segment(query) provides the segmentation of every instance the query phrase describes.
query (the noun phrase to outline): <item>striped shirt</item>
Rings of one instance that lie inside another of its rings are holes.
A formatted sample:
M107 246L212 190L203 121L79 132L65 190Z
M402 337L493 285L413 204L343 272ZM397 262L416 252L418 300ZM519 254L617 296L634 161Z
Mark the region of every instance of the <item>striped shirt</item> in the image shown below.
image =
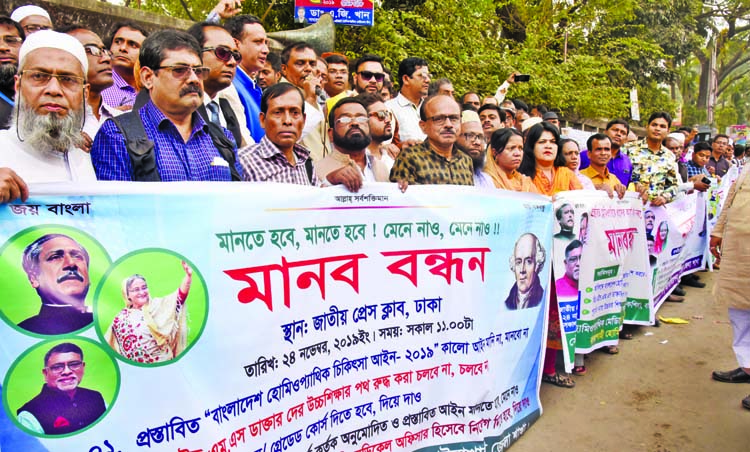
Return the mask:
M238 151L239 162L244 172L244 180L248 181L288 183L302 185L317 185L316 177L313 173L313 183L308 176L305 164L310 157L309 151L299 144L295 144L293 151L297 161L294 165L290 164L286 157L266 135L256 144L244 148Z
M161 180L165 182L178 181L231 181L231 174L228 164L214 145L204 121L196 111L192 116L192 131L186 143L175 126L150 100L139 112L147 137L153 141L157 167ZM106 180L131 181L133 170L124 137L117 125L111 120L107 120L101 127L95 138L91 152L91 157L98 180ZM231 135L225 128L224 133L231 141ZM236 161L237 169L242 176L242 169Z
M137 94L135 88L130 85L114 70L112 71L113 85L101 92L103 102L110 106L115 108L127 105L133 105Z

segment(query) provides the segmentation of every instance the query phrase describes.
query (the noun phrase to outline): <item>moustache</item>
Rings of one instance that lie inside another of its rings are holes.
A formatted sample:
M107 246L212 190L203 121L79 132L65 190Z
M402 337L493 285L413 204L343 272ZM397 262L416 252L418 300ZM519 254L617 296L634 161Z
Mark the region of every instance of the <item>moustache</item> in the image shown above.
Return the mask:
M199 85L195 84L191 84L182 88L179 92L179 96L181 97L194 93L200 95L198 96L202 96L203 92Z
M77 270L72 269L67 271L67 273L61 276L56 280L58 284L68 280L77 280L84 283L84 279Z

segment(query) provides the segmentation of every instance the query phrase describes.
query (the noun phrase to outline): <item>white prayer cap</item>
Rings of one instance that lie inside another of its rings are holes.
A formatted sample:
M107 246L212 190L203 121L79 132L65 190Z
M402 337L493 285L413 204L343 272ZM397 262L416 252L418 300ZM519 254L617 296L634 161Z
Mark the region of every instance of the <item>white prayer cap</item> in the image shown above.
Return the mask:
M524 132L535 125L539 124L539 123L543 122L542 118L538 117L532 117L527 119L522 122L522 132Z
M461 121L462 123L473 122L481 122L477 112L476 112L472 110L464 110L462 113L462 117Z
M70 35L64 34L49 30L42 30L28 36L22 45L19 51L19 68L22 68L25 57L31 52L38 49L43 48L59 49L69 53L77 59L82 65L84 78L86 77L88 69L88 59L84 47L77 39Z
M680 146L684 146L685 139L685 135L683 133L679 132L674 132L669 134L667 138L670 138L676 140L679 144Z
M11 15L11 19L19 24L23 19L33 15L37 15L45 17L51 22L51 18L48 12L42 8L38 6L32 5L27 5L16 8Z

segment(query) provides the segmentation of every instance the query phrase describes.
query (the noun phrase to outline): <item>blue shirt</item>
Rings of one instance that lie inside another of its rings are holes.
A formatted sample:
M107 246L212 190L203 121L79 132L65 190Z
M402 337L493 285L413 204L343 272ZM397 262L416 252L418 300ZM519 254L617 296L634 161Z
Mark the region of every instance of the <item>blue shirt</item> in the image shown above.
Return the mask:
M631 181L631 175L633 167L632 163L629 157L620 149L616 156L612 157L607 164L607 169L618 178L621 183L627 187ZM580 170L584 169L590 166L590 160L587 154L587 149L580 154Z
M711 177L711 176L707 169L703 166L699 166L691 160L685 163L686 169L687 167L687 172L688 178L698 175L703 175L707 177Z
M231 173L228 165L214 145L204 121L195 111L192 116L193 127L189 139L185 142L176 127L150 100L139 112L148 138L153 141L157 167L161 180L165 182L178 181L231 181ZM117 125L111 120L107 120L101 127L94 140L91 151L91 157L98 180L132 181L132 166L123 135ZM242 168L235 161L238 172L242 175ZM231 134L224 128L225 135L231 139Z
M262 128L259 117L262 94L262 90L242 69L238 67L233 82L243 105L248 129L255 142L258 144L265 134L265 130Z

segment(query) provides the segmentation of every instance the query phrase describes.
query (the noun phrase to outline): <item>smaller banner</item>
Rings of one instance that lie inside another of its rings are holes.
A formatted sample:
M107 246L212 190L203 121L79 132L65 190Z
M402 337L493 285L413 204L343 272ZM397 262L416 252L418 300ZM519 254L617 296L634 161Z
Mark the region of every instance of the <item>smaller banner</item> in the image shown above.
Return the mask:
M314 24L325 14L331 15L335 24L339 25L358 26L374 26L374 9L372 0L295 0L295 20L299 22Z

